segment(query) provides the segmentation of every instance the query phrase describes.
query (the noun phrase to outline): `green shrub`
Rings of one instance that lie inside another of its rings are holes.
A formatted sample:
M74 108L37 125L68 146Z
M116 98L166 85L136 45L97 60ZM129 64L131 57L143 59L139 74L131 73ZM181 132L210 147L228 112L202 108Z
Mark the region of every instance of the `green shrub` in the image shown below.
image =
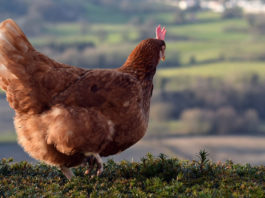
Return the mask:
M117 163L111 160L104 164L104 172L98 177L90 175L84 175L85 168L75 168L74 171L76 175L71 181L67 180L58 169L42 164L33 165L26 162L14 163L10 160L1 159L0 164L0 197L264 197L265 193L265 166L257 166L234 164L230 161L223 163L216 163L209 161L207 152L201 151L197 160L191 162L179 160L175 158L168 158L163 154L155 158L149 154L139 162L132 162L124 161Z

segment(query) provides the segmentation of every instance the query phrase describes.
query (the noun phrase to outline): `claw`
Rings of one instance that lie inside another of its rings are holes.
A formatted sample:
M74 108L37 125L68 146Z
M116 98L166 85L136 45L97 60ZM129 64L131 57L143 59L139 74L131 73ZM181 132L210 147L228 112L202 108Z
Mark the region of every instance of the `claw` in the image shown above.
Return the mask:
M103 171L103 163L99 155L97 154L91 154L89 157L88 155L85 161L89 166L89 168L85 171L85 175L88 175L95 167L96 165L96 170L97 172L96 173L98 177Z

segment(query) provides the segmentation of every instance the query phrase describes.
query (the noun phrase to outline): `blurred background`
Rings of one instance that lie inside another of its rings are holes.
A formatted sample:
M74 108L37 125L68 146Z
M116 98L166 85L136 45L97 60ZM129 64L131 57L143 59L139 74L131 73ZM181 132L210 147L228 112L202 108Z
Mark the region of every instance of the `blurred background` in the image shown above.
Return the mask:
M163 153L183 159L194 159L200 149L206 149L210 154L210 158L216 161L232 160L239 163L265 164L265 1L229 0L218 0L214 1L198 0L79 0L72 1L67 0L0 0L0 21L11 17L19 24L34 46L43 53L61 62L87 68L112 68L121 66L129 54L140 41L149 37L155 37L155 28L159 23L167 28L166 44L167 42L166 61L160 64L154 80L155 85L150 115L150 124L146 137L130 149L115 157L114 160L138 160L148 152L155 154ZM12 118L14 114L5 99L5 95L0 89L0 158L7 157L13 157L16 161L25 160L32 161L16 143L16 136L13 125Z

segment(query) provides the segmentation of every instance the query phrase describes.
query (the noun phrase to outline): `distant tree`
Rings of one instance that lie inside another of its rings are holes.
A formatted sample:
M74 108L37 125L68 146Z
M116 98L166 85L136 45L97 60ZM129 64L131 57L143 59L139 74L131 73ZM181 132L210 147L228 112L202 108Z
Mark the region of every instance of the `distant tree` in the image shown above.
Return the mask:
M27 35L33 36L38 35L43 32L44 28L43 17L42 13L40 11L42 7L45 7L50 5L51 1L43 1L37 0L29 6L28 11L25 17L22 18L21 23L23 29Z
M221 61L225 61L226 57L224 53L220 53L218 58L220 62Z
M242 121L243 127L241 131L241 132L245 132L245 133L249 132L252 133L256 131L259 131L259 125L260 121L258 113L254 109L250 109L248 110L244 113Z
M168 79L166 78L161 78L160 83L160 89L162 93L165 93L166 91L166 86Z
M258 133L259 131L260 122L259 117L257 113L254 109L248 109L242 113L238 113L233 107L229 106L223 106L215 111L210 109L200 108L187 109L182 112L181 117L181 121L185 126L185 133L210 134L232 134L239 133L237 134L248 133Z
M188 8L187 11L189 14L189 21L191 22L195 22L197 19L197 14L201 9L200 4L200 0L196 0L198 1L194 1L194 5Z
M18 16L25 15L27 13L28 9L28 4L26 2L19 0L0 0L0 16L3 15L8 16L6 15Z
M173 21L174 24L185 24L187 21L187 17L185 11L183 11L179 9L178 8L174 14Z
M237 129L240 126L238 126L240 123L239 117L236 112L234 108L229 106L224 106L217 110L216 114L215 115L214 125L215 125L214 129L215 133L221 134L225 134L234 133Z
M233 7L235 8L226 8L224 12L222 14L222 18L225 19L238 18L242 18L243 16L243 11L242 9L238 7Z
M247 20L250 27L250 29L253 33L261 35L264 35L265 33L265 14L250 14L246 16L246 20Z
M208 134L212 132L213 124L214 114L212 111L203 109L195 108L193 109L188 109L184 111L183 112L181 115L181 120L185 127L183 129L185 133L190 134Z
M97 31L96 34L101 41L105 41L107 39L108 33L106 30L101 29Z
M154 29L155 25L156 25L154 20L152 19L150 19L146 21L145 24L142 25L139 29L139 40L145 39L147 38L154 37L152 29Z
M89 25L89 21L85 19L80 19L80 23L79 21L80 25L80 33L84 35L86 35L88 32Z
M197 58L193 55L191 56L190 56L189 60L189 64L193 65L194 64L197 62L196 59Z
M152 107L150 111L151 111L150 114L152 120L157 121L167 121L172 119L175 115L174 106L170 103L155 103Z
M131 25L136 25L134 26L138 25L137 26L143 23L143 19L142 18L138 16L134 16L134 18L133 16L129 22Z
M106 58L105 54L99 54L98 57L98 66L102 66L106 65Z

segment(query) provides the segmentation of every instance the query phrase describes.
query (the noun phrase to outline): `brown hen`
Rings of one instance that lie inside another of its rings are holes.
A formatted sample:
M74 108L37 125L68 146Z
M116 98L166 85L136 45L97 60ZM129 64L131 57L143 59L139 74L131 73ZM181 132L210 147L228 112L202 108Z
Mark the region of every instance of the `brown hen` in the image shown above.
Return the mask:
M124 65L116 69L98 69L88 70L59 63L36 51L29 42L23 32L13 20L9 19L0 24L0 86L6 93L7 99L10 105L15 111L14 121L19 143L33 158L60 167L68 180L74 175L69 168L85 163L90 164L90 169L97 165L97 174L101 173L103 169L100 156L109 156L122 151L133 145L143 137L147 129L149 116L150 103L153 87L152 81L160 59L164 59L165 47L164 37L166 32L165 28L157 27L157 39L148 39L141 42L129 56Z

